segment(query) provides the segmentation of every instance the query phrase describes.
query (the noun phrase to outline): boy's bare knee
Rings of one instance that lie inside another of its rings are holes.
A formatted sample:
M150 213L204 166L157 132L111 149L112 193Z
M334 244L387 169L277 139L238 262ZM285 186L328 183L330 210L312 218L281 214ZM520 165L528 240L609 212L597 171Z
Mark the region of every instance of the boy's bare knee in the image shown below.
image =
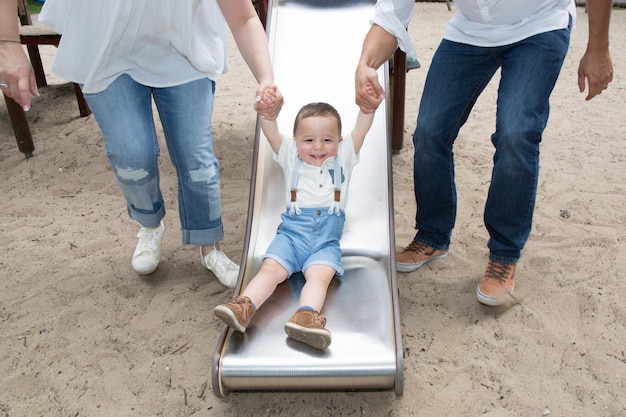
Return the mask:
M313 265L308 267L304 274L305 278L307 282L316 281L325 284L329 284L334 277L336 273L335 269L329 266L325 265Z

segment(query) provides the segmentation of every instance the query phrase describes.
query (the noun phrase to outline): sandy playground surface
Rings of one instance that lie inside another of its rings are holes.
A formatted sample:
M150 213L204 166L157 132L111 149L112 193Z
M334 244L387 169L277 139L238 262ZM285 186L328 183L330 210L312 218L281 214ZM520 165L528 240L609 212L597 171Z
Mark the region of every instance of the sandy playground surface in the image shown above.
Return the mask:
M579 9L580 18L563 71L552 98L552 115L543 139L540 179L533 232L518 266L518 286L528 296L508 311L481 307L474 298L475 286L487 263L486 232L481 219L491 168L496 79L486 90L460 135L456 148L459 203L458 219L449 256L410 274L398 274L404 357L404 395L398 399L393 392L233 393L224 401L211 392L211 362L221 325L212 315L214 305L227 301L232 294L201 266L196 247L182 246L177 211L175 174L163 145L162 184L168 209L161 267L150 277L137 278L130 265L137 227L126 215L125 205L106 160L102 139L93 117L79 118L71 86L52 76L28 115L36 146L34 157L27 160L18 151L2 100L0 104L0 243L3 249L0 258L0 417L66 416L276 416L626 416L626 115L626 9L613 12L611 37L616 78L605 93L588 103L576 88L576 69L585 47L587 26L584 9ZM215 148L221 162L226 253L239 260L245 233L255 118L251 105L255 83L233 46L230 61L231 72L219 81L214 118ZM396 245L405 246L413 236L412 151L411 137L426 70L450 14L443 3L418 3L410 30L423 68L408 72L404 148L393 157ZM55 49L44 47L42 51L48 69Z

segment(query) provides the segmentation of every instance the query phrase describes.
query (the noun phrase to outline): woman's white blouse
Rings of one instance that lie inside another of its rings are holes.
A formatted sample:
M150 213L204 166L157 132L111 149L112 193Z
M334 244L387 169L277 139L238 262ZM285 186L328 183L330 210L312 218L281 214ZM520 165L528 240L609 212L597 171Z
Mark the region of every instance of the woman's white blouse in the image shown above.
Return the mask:
M140 83L154 87L168 87L207 77L216 81L227 69L228 28L216 0L47 0L39 17L41 21L63 35L51 70L61 78L82 84L84 93L99 93L121 74L127 74Z

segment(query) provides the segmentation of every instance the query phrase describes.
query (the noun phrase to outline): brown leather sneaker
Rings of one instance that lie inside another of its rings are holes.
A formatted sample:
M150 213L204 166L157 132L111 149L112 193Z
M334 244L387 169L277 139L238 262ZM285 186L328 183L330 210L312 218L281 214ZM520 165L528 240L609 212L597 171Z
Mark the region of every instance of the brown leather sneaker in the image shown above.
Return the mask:
M400 272L411 272L416 270L423 265L433 260L447 256L447 251L434 249L422 243L418 242L412 241L404 250L396 255L396 270Z
M232 303L222 304L215 307L214 314L226 324L230 327L242 333L244 333L253 316L254 316L255 310L254 306L250 298L246 296L234 296Z
M515 265L513 264L503 263L490 260L489 261L486 271L477 288L476 293L477 300L482 304L489 306L499 306L515 302L517 298L513 295L515 285L514 281Z
M329 330L325 329L326 322L326 318L321 315L317 311L304 309L299 309L289 320L285 325L284 329L289 338L306 344L321 350L325 350L331 343L331 334Z

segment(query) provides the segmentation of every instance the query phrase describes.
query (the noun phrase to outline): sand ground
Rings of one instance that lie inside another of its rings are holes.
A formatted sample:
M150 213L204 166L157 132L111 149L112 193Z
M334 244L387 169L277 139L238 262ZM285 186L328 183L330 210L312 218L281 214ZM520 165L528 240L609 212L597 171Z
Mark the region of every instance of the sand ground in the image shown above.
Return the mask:
M587 103L577 89L576 70L586 44L587 26L583 8L564 68L552 97L552 114L543 138L540 179L533 231L518 267L519 290L527 295L522 303L507 310L483 308L474 299L475 286L487 263L486 234L482 219L493 150L489 139L494 126L496 79L480 98L456 145L459 210L450 255L411 274L398 274L404 355L404 395L398 399L393 392L233 393L224 401L211 393L211 361L221 325L212 315L212 308L232 295L201 267L196 247L181 246L174 171L163 146L162 187L168 204L162 266L151 276L139 279L129 266L137 228L127 217L124 204L105 157L101 135L92 116L80 119L71 87L52 76L28 115L36 146L34 157L27 160L18 152L3 102L0 106L0 245L0 289L0 417L53 416L277 416L626 416L626 157L624 104L626 100L626 9L613 12L611 35L615 77L607 92ZM221 162L226 253L239 260L244 239L255 119L251 106L255 83L233 46L230 61L231 71L219 82L214 119L215 149ZM393 159L396 241L400 247L413 237L412 152L411 138L425 73L450 13L442 3L418 3L410 31L423 67L408 73L404 147ZM42 48L48 69L55 49Z

